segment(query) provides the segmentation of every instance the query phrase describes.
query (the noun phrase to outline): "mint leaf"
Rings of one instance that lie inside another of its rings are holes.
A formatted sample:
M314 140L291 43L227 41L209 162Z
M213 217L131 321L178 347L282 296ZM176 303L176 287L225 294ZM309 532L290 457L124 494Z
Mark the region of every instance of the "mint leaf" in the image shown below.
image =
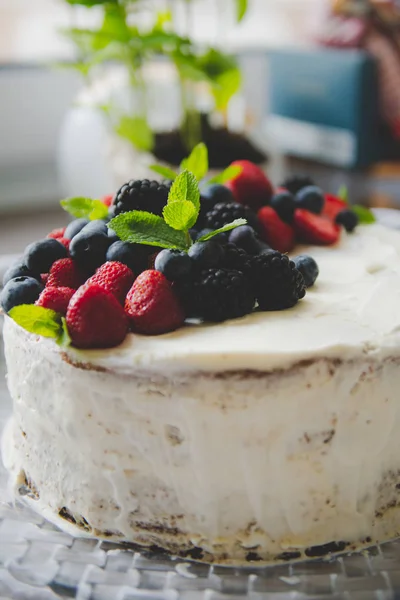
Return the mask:
M60 314L50 309L35 305L21 305L13 307L9 312L9 316L20 326L27 331L34 334L40 335L44 337L57 339L61 333L62 327Z
M146 120L141 117L131 117L126 115L122 116L118 124L115 128L117 134L131 142L137 148L144 151L148 151L152 149L154 144L154 139L153 134Z
M222 185L229 181L233 180L239 175L240 175L243 169L240 165L229 165L226 169L209 180L207 184L220 184Z
M169 226L161 217L144 211L133 211L118 215L108 223L108 227L115 231L118 236L122 241L172 249L185 250L188 248L188 242L186 234L182 231L178 231Z
M154 172L169 180L173 181L177 178L177 173L171 169L170 168L158 165L151 165L149 168Z
M182 161L180 167L182 171L187 170L191 172L195 176L198 181L202 179L207 174L208 170L208 151L206 145L203 143L198 143L193 149L190 155Z
M376 218L375 216L370 209L364 206L360 205L353 205L349 208L357 215L359 219L359 223L362 224L372 224L376 222Z
M189 201L185 200L183 201L177 201L168 203L163 210L163 215L166 223L176 230L185 231L193 227L197 220L198 213L194 204Z
M68 331L66 319L63 316L61 319L61 329L59 334L56 340L56 342L59 346L64 347L71 345L72 341Z
M191 172L184 170L181 174L177 176L171 187L168 198L168 203L188 201L194 204L198 215L200 208L200 192L197 180L195 176Z
M248 0L236 0L236 16L237 22L240 22L244 17L247 11L248 7Z
M68 213L77 218L87 218L91 220L102 219L106 218L108 214L108 207L104 203L99 200L85 197L74 197L61 200L60 204Z
M198 239L195 241L207 241L216 235L226 232L230 231L240 226L245 225L247 224L247 220L242 218L239 218L221 228L218 229L207 234L202 236Z
M214 97L216 109L222 111L226 109L230 100L239 90L241 86L242 79L240 70L238 68L234 68L218 76L215 80L212 87L212 92Z
M342 185L339 190L338 193L338 198L347 204L349 203L349 192L347 186L343 185Z

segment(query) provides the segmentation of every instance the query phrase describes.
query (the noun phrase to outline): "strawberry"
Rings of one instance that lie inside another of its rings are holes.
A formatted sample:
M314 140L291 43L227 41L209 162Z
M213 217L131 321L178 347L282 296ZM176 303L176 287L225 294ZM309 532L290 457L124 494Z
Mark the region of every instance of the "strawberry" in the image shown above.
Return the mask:
M47 283L49 275L48 273L45 273L40 275L42 284L45 286Z
M60 228L54 229L47 235L47 239L48 238L58 239L63 238L66 228L65 226L64 228Z
M305 243L317 245L332 245L338 241L340 234L340 227L331 221L324 217L310 212L304 209L298 209L295 211L294 222L294 227L298 240Z
M271 206L265 206L260 209L257 216L260 224L261 235L264 241L272 247L273 249L283 253L289 252L295 247L295 234L292 226L282 220Z
M119 300L122 305L124 303L126 296L134 281L135 277L131 269L124 264L116 261L108 261L98 268L95 274L88 279L87 283L90 284L95 283L100 285L111 293Z
M47 280L46 285L50 287L66 287L74 289L77 289L85 282L86 278L72 258L63 258L54 262L50 270L49 276Z
M344 201L337 197L330 194L325 194L325 204L322 213L322 215L333 221L334 221L338 213L348 208L348 205Z
M66 314L69 302L76 290L70 288L64 287L46 287L41 293L36 303L38 305L55 311L64 315Z
M182 307L173 289L171 284L162 273L154 270L147 270L140 274L134 283L127 295L125 303L125 311L130 321L133 331L149 335L155 335L169 332L178 328L183 325L185 317Z
M119 345L126 337L128 330L128 321L124 313L123 308L113 294L100 285L94 283L81 286L71 298L66 315L67 326L73 345L79 348L107 348Z
M105 206L110 207L112 203L113 199L113 195L107 195L103 197L102 196L101 200L104 205L105 203Z
M260 167L247 160L233 161L232 166L240 166L242 169L241 173L231 180L223 184L230 189L238 203L246 205L256 211L262 206L268 204L273 194L273 186Z

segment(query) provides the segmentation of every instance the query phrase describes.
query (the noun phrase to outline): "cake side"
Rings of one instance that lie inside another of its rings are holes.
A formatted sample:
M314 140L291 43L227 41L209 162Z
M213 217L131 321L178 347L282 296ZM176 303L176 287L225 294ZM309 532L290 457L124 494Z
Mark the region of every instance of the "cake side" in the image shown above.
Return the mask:
M351 361L324 359L297 365L286 371L251 373L247 371L214 374L201 372L174 374L137 372L127 376L78 368L66 362L58 348L26 332L7 318L4 330L9 389L14 401L14 413L3 444L4 458L18 492L36 507L45 508L47 517L80 533L164 548L170 552L220 563L308 556L328 550L359 546L369 541L389 539L400 533L397 506L400 500L398 457L400 452L398 395L400 351L390 357L360 355Z

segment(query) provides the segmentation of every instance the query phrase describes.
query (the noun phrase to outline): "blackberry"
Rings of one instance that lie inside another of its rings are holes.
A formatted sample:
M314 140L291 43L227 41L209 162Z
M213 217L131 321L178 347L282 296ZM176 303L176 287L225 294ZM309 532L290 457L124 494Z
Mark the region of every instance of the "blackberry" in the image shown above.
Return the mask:
M229 223L237 219L242 218L246 219L248 224L255 230L258 230L258 222L256 214L248 207L235 202L230 203L219 203L214 206L215 207L205 215L204 222L205 227L215 230L220 228Z
M255 304L255 297L244 274L239 271L228 269L205 269L190 278L182 285L178 287L178 291L188 317L200 318L206 321L219 322L229 319L238 318L250 313L253 309Z
M228 243L224 248L224 255L222 263L222 267L227 269L231 269L235 270L240 271L248 278L250 284L251 277L252 271L252 257L243 249L238 247L233 243Z
M309 176L301 175L293 175L286 178L283 183L279 186L289 191L295 196L299 191L305 187L314 185L314 181Z
M113 216L134 210L145 211L161 216L163 208L166 205L170 188L170 185L145 179L143 180L132 180L122 186L116 194L113 203Z
M260 310L279 310L291 308L301 299L305 296L306 288L303 276L296 268L294 262L284 255L277 251L267 251L252 259L252 284L259 306Z

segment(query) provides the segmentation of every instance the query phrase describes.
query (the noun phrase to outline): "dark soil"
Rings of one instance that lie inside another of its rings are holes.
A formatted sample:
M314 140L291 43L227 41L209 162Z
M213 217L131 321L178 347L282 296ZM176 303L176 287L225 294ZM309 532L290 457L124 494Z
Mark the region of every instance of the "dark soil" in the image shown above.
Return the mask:
M254 146L244 135L232 132L225 128L213 128L209 125L207 117L204 115L201 122L202 132L202 141L207 145L209 156L209 165L211 169L224 169L232 162L236 160L248 160L260 165L267 160L267 156L259 149ZM177 166L189 153L179 130L169 132L157 133L155 136L155 145L153 149L153 154L159 160Z

